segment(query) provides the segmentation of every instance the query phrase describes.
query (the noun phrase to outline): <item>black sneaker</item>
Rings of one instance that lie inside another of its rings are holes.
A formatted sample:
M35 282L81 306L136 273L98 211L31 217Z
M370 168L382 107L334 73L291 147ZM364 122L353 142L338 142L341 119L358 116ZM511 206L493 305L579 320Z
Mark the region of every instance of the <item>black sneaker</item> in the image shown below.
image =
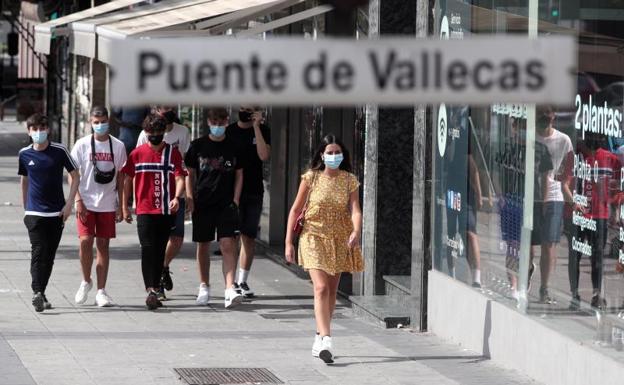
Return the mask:
M539 295L539 302L545 304L555 304L556 302L549 294L547 288L540 288Z
M153 291L151 291L148 295L146 299L146 305L149 311L150 310L154 310L162 306L162 303L158 300L157 293Z
M157 297L159 301L166 301L167 299L166 295L165 294L165 289L162 285L157 292Z
M570 300L569 310L576 311L580 310L581 304L581 297L577 294L578 295L573 295L571 301Z
M591 302L591 307L597 309L604 310L607 308L607 304L605 299L598 294L597 294L592 297Z
M237 286L239 286L242 294L245 298L250 298L255 296L255 293L250 288L246 282L242 282Z
M43 294L44 304L44 308L45 310L49 310L52 309L52 304L50 303L45 295L46 294Z
M165 290L170 291L173 289L173 284L169 267L164 267L161 275L160 284Z
M472 285L473 288L478 288L479 290L482 286L481 285L481 283L477 282L473 282Z
M40 292L36 292L38 293L33 294L32 301L32 305L33 305L36 312L43 312L45 307L44 304L44 297L42 293Z

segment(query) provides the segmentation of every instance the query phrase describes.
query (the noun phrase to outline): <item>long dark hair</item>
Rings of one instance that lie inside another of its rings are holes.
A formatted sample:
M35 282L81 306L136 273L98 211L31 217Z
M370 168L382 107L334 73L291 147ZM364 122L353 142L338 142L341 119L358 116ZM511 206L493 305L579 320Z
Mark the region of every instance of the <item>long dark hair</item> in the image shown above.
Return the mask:
M343 160L340 165L339 169L344 171L351 172L352 168L350 155L349 152L342 142L336 136L332 134L327 134L322 140L317 150L312 158L310 166L310 170L316 170L321 171L325 169L325 165L323 161L321 156L325 151L326 147L331 144L335 144L340 147L343 155Z

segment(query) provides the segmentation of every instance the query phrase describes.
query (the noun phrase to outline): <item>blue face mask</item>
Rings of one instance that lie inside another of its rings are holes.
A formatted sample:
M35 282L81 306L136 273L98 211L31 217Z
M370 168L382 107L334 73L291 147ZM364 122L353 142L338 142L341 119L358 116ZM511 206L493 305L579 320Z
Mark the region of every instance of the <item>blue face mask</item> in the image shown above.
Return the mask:
M327 155L324 156L324 163L328 168L333 169L338 169L343 160L343 155L344 154L340 153L339 154Z
M48 133L47 131L33 131L30 136L35 144L42 144L46 142L47 141Z
M224 135L226 130L226 127L224 126L218 126L210 125L210 134L216 137L220 137Z
M107 122L104 123L98 123L92 124L93 131L97 134L99 135L103 135L109 132L109 123Z

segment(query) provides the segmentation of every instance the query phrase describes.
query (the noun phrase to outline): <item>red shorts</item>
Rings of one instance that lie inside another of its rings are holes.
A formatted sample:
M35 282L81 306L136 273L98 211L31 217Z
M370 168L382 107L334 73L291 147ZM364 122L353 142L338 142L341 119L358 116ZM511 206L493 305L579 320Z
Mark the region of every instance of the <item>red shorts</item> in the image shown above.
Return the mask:
M87 210L86 213L86 221L82 222L78 215L76 219L78 233L79 237L86 236L94 236L98 238L103 238L108 239L116 237L116 224L115 220L116 214L115 212L95 212Z

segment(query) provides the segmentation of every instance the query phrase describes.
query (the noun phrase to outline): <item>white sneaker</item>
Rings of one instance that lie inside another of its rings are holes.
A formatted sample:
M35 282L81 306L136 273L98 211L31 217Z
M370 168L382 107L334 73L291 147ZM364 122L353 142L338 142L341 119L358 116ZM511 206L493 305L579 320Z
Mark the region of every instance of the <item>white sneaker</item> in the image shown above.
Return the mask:
M315 357L319 357L319 354L322 349L322 339L320 335L318 334L316 334L312 348L312 356Z
M100 307L109 307L114 305L112 298L108 295L104 289L99 289L96 294L95 301L96 305Z
M196 300L196 304L199 305L208 305L210 298L210 289L207 285L202 283L199 288L199 292Z
M325 336L323 337L322 338L321 345L321 349L319 353L319 358L328 364L334 362L332 352L331 354L332 347L333 349L332 342L332 338L329 336Z
M83 304L86 302L88 295L89 291L92 289L92 282L90 282L82 281L78 290L75 296L75 300L76 304Z
M243 299L243 295L233 287L232 287L225 289L224 296L224 302L225 308L230 308L235 306L241 303Z

